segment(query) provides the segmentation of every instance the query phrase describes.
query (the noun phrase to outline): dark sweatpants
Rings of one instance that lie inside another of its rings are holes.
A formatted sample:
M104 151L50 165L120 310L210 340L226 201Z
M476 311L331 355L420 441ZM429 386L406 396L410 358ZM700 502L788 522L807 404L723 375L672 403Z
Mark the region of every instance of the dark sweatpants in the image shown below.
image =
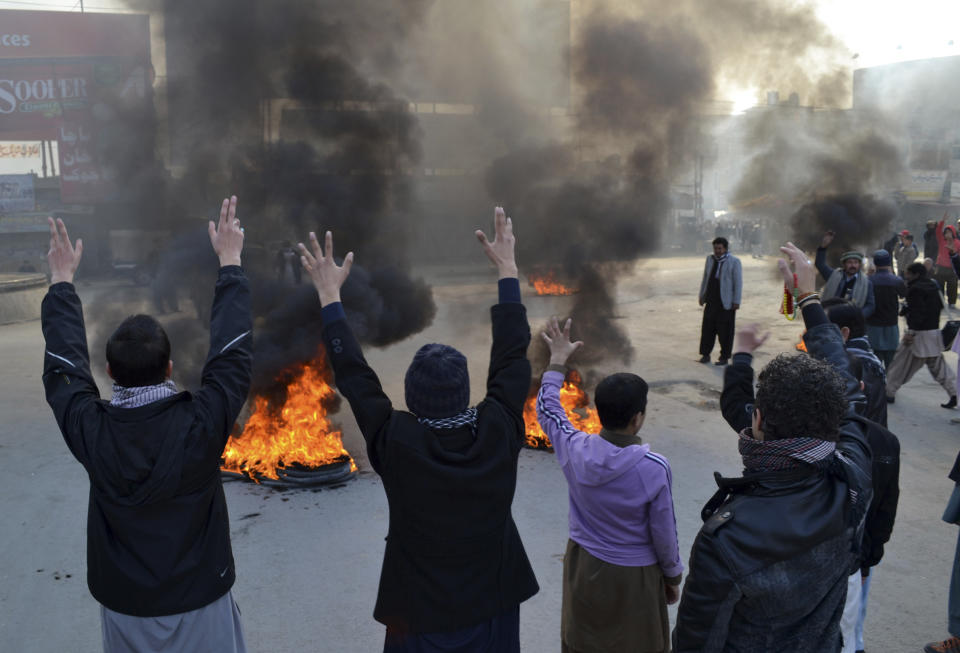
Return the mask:
M701 332L700 351L701 356L709 356L713 350L715 338L720 341L720 359L730 359L735 329L735 309L725 310L721 303L708 302L704 307Z
M477 625L455 631L440 633L405 633L396 631L388 627L383 653L520 653L519 628L519 605Z

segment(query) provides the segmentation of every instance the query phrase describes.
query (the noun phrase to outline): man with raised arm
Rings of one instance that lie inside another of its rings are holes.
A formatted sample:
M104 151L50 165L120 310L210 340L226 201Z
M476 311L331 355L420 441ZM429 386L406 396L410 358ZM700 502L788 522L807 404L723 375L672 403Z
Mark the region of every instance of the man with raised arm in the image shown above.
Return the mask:
M595 402L602 428L597 435L578 431L570 422L559 398L568 359L583 343L570 341L570 319L562 329L554 317L543 335L550 350L550 365L544 374L537 402L538 421L552 442L569 488L569 537L564 558L561 630L563 653L603 653L670 652L670 641L667 605L677 602L682 573L672 495L672 474L668 461L637 436L646 416L647 383L636 374L620 373L608 376L597 385Z
M745 470L741 478L717 478L719 489L702 510L704 524L694 542L673 636L674 650L680 652L769 651L802 653L841 650L840 619L846 597L848 577L859 567L861 534L871 495L870 452L854 407L863 400L859 382L852 374L840 330L828 321L814 290L815 271L803 252L789 243L781 250L794 261L801 306L807 331L803 339L810 354L779 355L761 371L754 396L752 354L765 340L751 324L737 334L733 363L726 369L721 403L725 419L739 432L738 446ZM781 270L791 285L794 279L787 262L780 260Z
M405 375L406 411L396 410L364 358L340 299L340 289L350 273L354 253L348 253L340 266L334 262L332 235L327 231L323 250L311 232L309 249L300 243L303 265L317 289L322 308L323 338L339 392L347 399L366 443L370 464L381 477L389 506L389 524L374 619L386 625L385 653L467 651L474 653L519 653L519 605L539 589L510 510L516 485L518 456L524 439L523 405L529 389L531 370L525 353L531 337L520 295L512 220L498 207L495 211L495 239L491 242L479 229L475 234L499 273L499 302L491 310L493 338L484 400L472 408L466 357L451 346L427 343L417 351Z
M863 255L856 251L849 251L842 254L840 259L841 267L834 269L826 264L826 251L834 238L834 231L827 231L822 238L821 243L816 252L815 262L816 268L824 278L825 284L820 292L824 299L839 297L848 299L861 308L864 318L871 318L875 309L875 295L871 279L865 275L862 269ZM792 277L788 282L788 287L793 285Z
M83 249L79 239L74 249L62 220L50 221L50 289L42 304L42 328L46 344L43 378L47 399L69 449L86 470L90 481L87 523L87 583L93 597L100 602L104 652L109 653L136 651L239 653L246 651L238 610L231 593L235 575L226 502L219 474L221 454L247 395L251 378L252 320L249 286L240 264L243 236L236 214L236 196L222 202L219 224L209 223L209 236L221 264L213 302L209 351L198 392L179 392L171 379L170 343L161 325L149 315L134 315L121 322L106 344L106 372L114 381L112 399L102 400L92 377L81 303L72 283Z

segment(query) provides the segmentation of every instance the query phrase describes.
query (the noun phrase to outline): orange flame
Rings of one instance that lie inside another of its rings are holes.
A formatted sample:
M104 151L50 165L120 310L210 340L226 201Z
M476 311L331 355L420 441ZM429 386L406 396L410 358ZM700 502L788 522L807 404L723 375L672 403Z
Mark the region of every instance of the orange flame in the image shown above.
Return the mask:
M595 409L589 407L589 398L587 394L582 388L582 378L576 370L570 370L560 392L560 400L571 422L576 429L588 433L598 433L601 428L600 420ZM536 394L527 400L524 406L523 414L526 432L526 442L529 447L541 449L552 449L552 444L549 438L539 425L536 412Z
M246 474L255 480L261 477L278 479L277 470L296 464L311 468L349 460L352 470L357 470L356 465L343 446L341 431L334 428L327 415L326 407L334 397L335 392L328 382L330 375L324 356L320 356L309 364L303 364L293 380L288 384L285 402L282 407L272 406L267 398L260 396L254 398L254 408L240 435L230 437L224 451L222 469L227 471Z
M555 272L551 270L543 274L534 274L528 275L528 279L538 295L570 295L575 293L576 289L563 285L557 277Z

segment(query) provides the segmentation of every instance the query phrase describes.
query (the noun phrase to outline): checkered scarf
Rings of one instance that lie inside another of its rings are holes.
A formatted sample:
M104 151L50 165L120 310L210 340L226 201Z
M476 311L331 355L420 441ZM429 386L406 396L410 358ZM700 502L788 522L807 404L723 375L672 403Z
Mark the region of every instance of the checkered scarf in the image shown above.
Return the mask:
M176 394L178 390L174 382L169 379L160 384L147 386L125 387L115 384L113 386L113 394L109 405L124 408L136 408L165 398Z
M463 411L451 417L441 418L427 418L417 417L420 423L433 429L452 429L467 425L471 426L471 430L476 436L477 424L477 415L478 413L476 408L468 408Z
M836 443L815 438L805 437L789 438L767 441L759 441L753 438L752 429L746 428L739 435L739 449L745 469L749 472L775 471L798 468L803 464L815 464L832 456L836 449Z

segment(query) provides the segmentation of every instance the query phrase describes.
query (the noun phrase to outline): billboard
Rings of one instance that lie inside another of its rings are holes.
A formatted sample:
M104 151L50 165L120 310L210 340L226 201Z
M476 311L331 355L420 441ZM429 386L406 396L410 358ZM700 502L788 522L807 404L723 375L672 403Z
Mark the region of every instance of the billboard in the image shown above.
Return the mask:
M35 207L34 175L29 174L21 175L0 175L0 214L33 211Z
M908 200L937 200L941 199L949 173L945 170L909 170L903 182L902 191Z
M114 165L103 145L120 120L138 114L146 116L152 111L152 91L153 74L150 58L149 20L147 15L84 14L56 12L0 10L0 141L57 140L60 161L61 197L64 202L81 203L104 201L113 193Z

